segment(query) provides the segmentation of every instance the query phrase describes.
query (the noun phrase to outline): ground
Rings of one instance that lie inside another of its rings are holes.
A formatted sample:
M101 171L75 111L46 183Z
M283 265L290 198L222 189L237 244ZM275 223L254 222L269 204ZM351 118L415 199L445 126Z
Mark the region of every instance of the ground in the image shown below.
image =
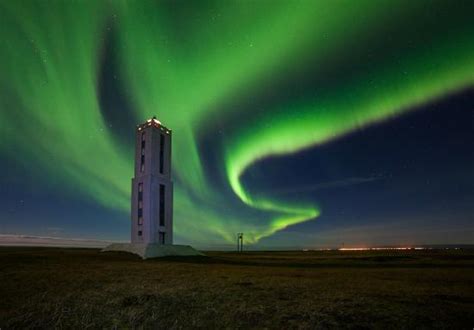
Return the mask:
M439 328L472 329L474 325L474 250L456 250L345 252L340 251L312 252L249 252L243 253L207 252L208 257L160 259L143 261L135 256L122 253L103 253L94 249L24 248L0 248L0 328L144 328L326 328Z

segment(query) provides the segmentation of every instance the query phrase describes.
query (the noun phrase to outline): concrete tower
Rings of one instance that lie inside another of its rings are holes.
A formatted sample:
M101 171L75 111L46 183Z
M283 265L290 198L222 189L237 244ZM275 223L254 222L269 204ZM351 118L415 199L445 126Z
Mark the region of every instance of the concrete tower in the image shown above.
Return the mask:
M168 245L173 244L173 184L171 180L171 130L162 125L154 116L142 124L137 126L135 144L135 165L134 176L132 180L131 227L131 244L149 244Z
M188 245L173 245L173 184L171 180L171 130L164 126L154 117L137 126L135 141L136 148L134 176L132 183L131 216L132 220L131 229L131 243L114 243L107 246L101 251L108 252L126 252L135 254L144 259L169 256L202 256L203 254Z

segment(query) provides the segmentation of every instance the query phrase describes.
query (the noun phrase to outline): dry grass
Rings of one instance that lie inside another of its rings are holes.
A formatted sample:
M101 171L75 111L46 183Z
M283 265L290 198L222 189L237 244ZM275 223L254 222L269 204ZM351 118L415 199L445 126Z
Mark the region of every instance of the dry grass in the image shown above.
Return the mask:
M399 328L460 328L472 329L474 325L474 251L350 252L266 252L237 254L231 253L208 253L209 258L180 258L143 261L131 255L116 253L102 253L92 249L14 248L0 248L0 328L171 328Z

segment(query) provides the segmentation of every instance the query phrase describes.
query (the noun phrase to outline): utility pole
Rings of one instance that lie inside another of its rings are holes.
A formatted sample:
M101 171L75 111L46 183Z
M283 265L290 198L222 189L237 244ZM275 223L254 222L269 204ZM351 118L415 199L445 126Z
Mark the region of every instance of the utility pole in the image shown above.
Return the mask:
M237 252L243 252L243 233L237 233Z

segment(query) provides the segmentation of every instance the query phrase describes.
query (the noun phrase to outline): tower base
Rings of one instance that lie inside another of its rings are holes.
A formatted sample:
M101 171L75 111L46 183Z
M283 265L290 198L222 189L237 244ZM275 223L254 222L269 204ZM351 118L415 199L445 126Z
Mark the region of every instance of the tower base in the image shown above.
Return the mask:
M153 258L175 256L205 256L204 254L196 250L188 245L168 245L129 243L114 243L102 249L102 252L107 252L111 251L120 252L125 252L132 253L138 255L143 259L148 259Z

